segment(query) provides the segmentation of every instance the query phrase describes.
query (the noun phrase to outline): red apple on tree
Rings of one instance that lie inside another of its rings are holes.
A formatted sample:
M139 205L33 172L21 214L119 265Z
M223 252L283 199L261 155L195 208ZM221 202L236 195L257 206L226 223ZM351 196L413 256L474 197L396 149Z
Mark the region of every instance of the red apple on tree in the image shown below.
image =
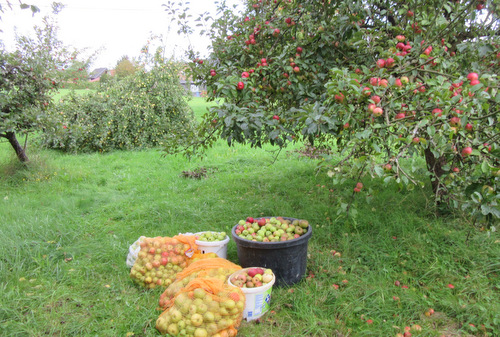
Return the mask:
M459 117L452 117L450 120L450 125L455 126L459 126L461 123L461 121Z
M470 147L466 147L461 151L462 157L467 157L471 155L472 153L472 148Z
M432 114L435 116L440 117L442 116L442 110L438 108L436 108L432 110Z
M472 72L468 74L467 77L467 78L469 81L478 80L479 77L477 73L473 72Z
M343 102L345 97L344 96L341 92L337 95L337 94L334 96L336 101L340 103L342 103Z
M381 100L381 98L379 96L375 95L370 98L375 104L379 104Z
M382 87L386 87L388 86L388 82L387 79L381 79L379 83L380 86Z
M382 115L383 113L383 109L379 107L375 107L373 110L373 115L377 117Z

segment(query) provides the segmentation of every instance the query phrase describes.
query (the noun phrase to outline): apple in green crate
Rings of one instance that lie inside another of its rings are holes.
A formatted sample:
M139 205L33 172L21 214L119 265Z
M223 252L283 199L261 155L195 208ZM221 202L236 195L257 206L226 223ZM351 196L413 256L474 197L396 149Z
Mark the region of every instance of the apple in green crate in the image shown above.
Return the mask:
M249 217L245 220L240 220L235 229L235 234L239 236L240 238L252 241L265 242L272 242L293 240L300 237L308 231L309 223L307 220L299 220L297 219L292 221L281 217L262 218L256 219Z

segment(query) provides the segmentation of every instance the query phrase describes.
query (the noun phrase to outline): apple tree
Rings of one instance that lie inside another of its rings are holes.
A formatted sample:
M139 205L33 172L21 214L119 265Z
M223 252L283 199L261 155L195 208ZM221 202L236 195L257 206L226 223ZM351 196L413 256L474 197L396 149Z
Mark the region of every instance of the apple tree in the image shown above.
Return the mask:
M425 0L403 1L382 1L248 0L239 14L222 4L219 9L219 17L204 31L212 40L212 49L209 57L202 60L194 50L190 52L192 77L207 85L208 99L222 102L207 113L197 132L176 146L168 148L167 152L183 151L190 156L209 146L220 136L230 145L236 142L258 146L267 143L282 147L293 141L304 141L338 150L337 154L325 161L330 166L329 175L337 182L342 182L349 171L358 181L351 194L341 203L340 212L348 211L351 199L364 192L362 181L364 175L378 176L387 183L392 181L408 188L421 187L430 183L436 205L448 205L472 215L474 223L478 220L491 224L499 218L500 127L498 123L500 100L498 73L500 69L500 3L496 1L441 1ZM184 11L178 10L170 3L170 13L178 13L182 31L187 31ZM210 18L206 17L197 21L205 22Z
M51 93L64 78L64 70L69 67L78 55L78 51L69 51L57 38L57 28L49 17L44 17L42 27L35 27L35 37L21 36L16 37L16 51L7 51L4 47L0 51L0 137L6 138L11 145L20 161L25 162L29 160L26 151L26 141L23 147L16 137L21 133L27 136L30 131L42 130L44 117L48 107L51 103Z
M186 91L179 81L179 75L182 71L183 65L164 58L164 47L149 48L149 42L144 49L136 69L133 74L112 77L96 89L82 95L71 93L53 104L47 112L46 132L41 138L42 144L47 147L68 152L102 152L116 150L147 148L163 145L171 134L188 132L194 120L193 113L186 100Z

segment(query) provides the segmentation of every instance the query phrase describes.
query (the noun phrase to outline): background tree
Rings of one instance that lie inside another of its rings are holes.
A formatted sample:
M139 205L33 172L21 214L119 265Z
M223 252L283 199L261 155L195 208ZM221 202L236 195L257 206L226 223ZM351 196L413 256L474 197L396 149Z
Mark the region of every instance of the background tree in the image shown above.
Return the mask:
M143 66L132 74L120 79L108 78L108 82L95 90L84 95L69 95L54 104L47 113L47 130L42 137L44 146L70 152L110 151L116 149L129 149L146 148L163 145L172 134L186 132L191 128L194 120L193 113L186 101L186 92L179 82L179 75L182 65L162 57L162 48L151 54L149 52L143 55Z
M243 11L239 14L222 4L219 10L220 16L207 31L212 41L212 52L207 59L200 59L194 51L190 52L192 75L207 86L210 100L224 100L207 114L197 133L179 147L169 147L166 152L182 151L191 155L211 144L220 136L230 144L237 142L260 146L266 142L283 148L287 143L300 140L337 149L340 156L325 159L334 182L343 182L347 172L351 172L356 183L369 173L408 188L425 185L429 176L436 204L446 204L473 214L472 219L486 219L490 224L498 217L499 131L498 121L500 97L498 92L500 3L480 1L364 1L344 2L322 1L263 1L246 1ZM339 212L348 212L354 196L365 191L361 184L341 200ZM180 31L187 31L184 10L170 3L167 7L181 25ZM409 158L408 165L403 165L402 158ZM338 166L350 166L345 172Z
M15 52L9 52L2 48L0 55L0 137L6 138L12 146L19 160L24 162L28 160L26 152L26 141L24 146L19 145L16 134L22 133L26 135L33 130L41 130L44 126L40 123L47 108L51 103L51 91L56 88L64 77L64 71L77 57L79 52L68 50L57 38L57 28L49 17L44 17L42 27L35 27L35 37L20 36L16 37L17 47Z
M123 56L117 63L116 68L115 66L116 75L118 78L122 78L127 76L132 75L136 72L138 67L131 61L129 60L128 56Z

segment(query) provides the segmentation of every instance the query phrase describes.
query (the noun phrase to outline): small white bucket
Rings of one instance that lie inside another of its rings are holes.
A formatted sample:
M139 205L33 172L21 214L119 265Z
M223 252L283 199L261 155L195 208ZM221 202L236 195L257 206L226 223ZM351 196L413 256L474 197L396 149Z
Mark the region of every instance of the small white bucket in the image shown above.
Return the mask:
M246 321L250 321L259 318L265 314L270 308L270 304L272 291L272 287L275 282L275 276L273 273L273 279L268 283L260 287L254 288L240 288L245 295L246 299L244 312L243 313L243 317ZM228 285L234 286L230 280L233 275L241 273L241 270L231 275L228 279ZM251 268L246 268L243 270L250 269Z
M221 241L202 241L196 240L195 242L202 254L211 253L215 253L218 257L226 259L227 257L227 247L229 240L229 235L228 237L227 234L225 239ZM200 233L195 233L195 235L199 235L207 232L198 232Z

